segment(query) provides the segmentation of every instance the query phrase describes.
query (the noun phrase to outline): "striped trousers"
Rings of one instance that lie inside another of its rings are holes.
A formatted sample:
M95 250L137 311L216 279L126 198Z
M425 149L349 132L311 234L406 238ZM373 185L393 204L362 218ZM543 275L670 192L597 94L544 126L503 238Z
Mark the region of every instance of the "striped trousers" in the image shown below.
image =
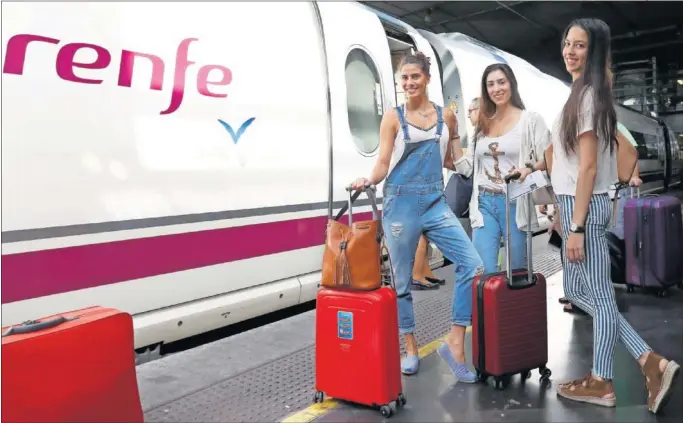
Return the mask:
M569 301L588 313L593 317L593 374L606 379L613 379L613 358L617 340L621 340L635 359L651 349L619 312L617 307L614 288L611 279L609 247L605 235L612 218L612 203L607 193L591 196L585 226L585 259L578 263L571 263L566 260L566 248L569 231L572 221L575 197L566 195L558 195L557 199L560 210L561 222L563 235L564 271L563 285L565 294Z

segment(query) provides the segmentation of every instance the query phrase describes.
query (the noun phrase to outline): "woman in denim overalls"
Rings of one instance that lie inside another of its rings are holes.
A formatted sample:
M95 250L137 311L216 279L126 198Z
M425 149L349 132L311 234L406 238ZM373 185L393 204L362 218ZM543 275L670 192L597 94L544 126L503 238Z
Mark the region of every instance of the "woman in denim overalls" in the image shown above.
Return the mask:
M419 368L418 348L414 335L415 323L411 290L413 263L419 239L423 232L455 266L455 284L452 311L452 327L448 341L440 346L438 352L461 382L474 383L477 377L465 366L464 340L466 327L471 325L473 279L483 272L482 261L462 226L447 204L444 196L443 167L454 169L449 140L457 139L457 123L453 113L430 102L425 91L430 78L429 61L422 53L405 56L401 66L402 85L407 98L406 105L387 112L383 117L380 130L380 148L377 162L369 178L360 178L351 185L355 189L378 184L387 176L384 186L383 225L389 250L394 267L398 299L399 331L405 338L407 355L402 361L401 367L404 374L416 374Z

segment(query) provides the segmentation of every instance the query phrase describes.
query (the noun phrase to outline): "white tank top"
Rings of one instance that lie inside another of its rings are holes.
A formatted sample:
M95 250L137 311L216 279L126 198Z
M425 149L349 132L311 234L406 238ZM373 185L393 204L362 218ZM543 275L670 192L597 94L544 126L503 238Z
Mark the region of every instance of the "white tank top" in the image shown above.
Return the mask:
M391 174L398 161L402 156L405 148L404 133L402 127L399 125L398 131L395 137L393 150L387 177ZM407 122L406 123L408 130L409 138L408 143L424 141L435 137L437 124L426 130L418 128ZM443 121L442 132L439 146L440 148L442 167L444 162L450 137L448 125Z

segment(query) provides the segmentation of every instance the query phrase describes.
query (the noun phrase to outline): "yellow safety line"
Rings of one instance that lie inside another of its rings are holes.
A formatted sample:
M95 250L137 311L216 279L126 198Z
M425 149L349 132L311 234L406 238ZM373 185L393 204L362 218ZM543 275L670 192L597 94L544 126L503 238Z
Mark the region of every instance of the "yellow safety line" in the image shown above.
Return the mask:
M330 410L336 408L340 403L331 397L326 397L323 402L314 404L288 417L280 423L306 423L311 422L327 413ZM418 349L418 355L422 360L436 351L441 343L446 341L448 334L446 334L429 343ZM471 327L467 327L466 332L471 332Z

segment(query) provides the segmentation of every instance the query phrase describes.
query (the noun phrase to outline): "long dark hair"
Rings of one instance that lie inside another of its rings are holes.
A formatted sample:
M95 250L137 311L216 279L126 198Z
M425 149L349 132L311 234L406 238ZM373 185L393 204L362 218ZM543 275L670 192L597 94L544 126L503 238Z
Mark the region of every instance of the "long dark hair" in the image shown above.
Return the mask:
M504 73L510 84L511 95L510 100L511 104L519 109L524 110L525 106L519 93L517 80L510 66L502 63L496 63L486 67L481 78L481 91L479 116L475 133L475 138L482 134L488 134L490 123L490 119L496 114L496 106L489 96L487 88L487 78L490 73L500 70Z
M612 85L610 40L611 36L609 26L601 20L593 18L576 19L568 25L564 32L562 43L562 49L569 30L573 27L579 27L588 34L588 47L584 67L580 76L573 82L570 95L562 111L562 144L566 154L575 152L578 141L579 110L583 97L588 89L593 89L593 120L594 128L597 138L605 142L605 148L609 147L611 153L614 149L616 144L616 125L617 119L613 100Z

